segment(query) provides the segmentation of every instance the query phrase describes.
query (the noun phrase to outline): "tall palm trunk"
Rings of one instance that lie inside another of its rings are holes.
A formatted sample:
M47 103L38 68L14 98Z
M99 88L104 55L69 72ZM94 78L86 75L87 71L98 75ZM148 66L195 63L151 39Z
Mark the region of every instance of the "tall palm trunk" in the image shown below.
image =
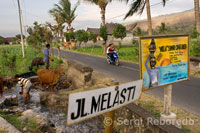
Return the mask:
M105 7L101 7L101 13L100 11L101 15L102 25L105 26L105 18L106 6ZM107 45L105 44L107 43L106 41L103 45L103 54L106 54L106 49Z
M194 0L194 5L195 19L196 29L199 34L200 32L200 20L199 7L199 0ZM198 41L200 44L200 36L198 33Z
M152 23L151 18L150 5L149 0L146 0L146 5L147 15L148 27L148 31L149 35L152 35Z
M104 27L105 23L105 17L106 7L101 7L101 13L100 11L101 15L102 24Z

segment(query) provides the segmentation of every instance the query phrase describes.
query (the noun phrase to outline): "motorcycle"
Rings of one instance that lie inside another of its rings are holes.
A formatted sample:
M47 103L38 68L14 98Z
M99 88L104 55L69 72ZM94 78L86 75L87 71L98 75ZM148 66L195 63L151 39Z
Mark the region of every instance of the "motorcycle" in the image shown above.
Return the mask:
M113 59L111 59L111 58L108 54L107 59L108 64L115 64L113 65L119 66L119 59L117 51L113 51L112 54L113 52Z

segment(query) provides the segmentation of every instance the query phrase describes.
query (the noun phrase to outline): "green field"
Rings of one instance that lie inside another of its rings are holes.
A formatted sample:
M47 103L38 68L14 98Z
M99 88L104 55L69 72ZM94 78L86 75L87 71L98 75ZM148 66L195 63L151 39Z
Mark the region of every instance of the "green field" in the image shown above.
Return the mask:
M138 47L136 46L122 46L119 51L119 58L120 60L124 60L128 61L137 62L139 61L138 56ZM96 46L95 47L83 48L75 48L72 50L77 52L84 53L85 53L93 55L106 57L107 56L101 53L103 53L102 48L103 47Z
M17 74L22 74L20 73L28 72L29 71L29 67L31 64L33 59L37 57L43 57L43 55L42 51L39 51L34 48L31 46L29 46L25 47L25 58L22 57L22 53L21 46L19 45L6 45L8 46L2 45L4 46L0 46L0 75L3 76L13 76ZM52 63L51 68L54 68L63 62L61 61L56 58L54 58L54 63ZM35 70L37 69L32 69Z

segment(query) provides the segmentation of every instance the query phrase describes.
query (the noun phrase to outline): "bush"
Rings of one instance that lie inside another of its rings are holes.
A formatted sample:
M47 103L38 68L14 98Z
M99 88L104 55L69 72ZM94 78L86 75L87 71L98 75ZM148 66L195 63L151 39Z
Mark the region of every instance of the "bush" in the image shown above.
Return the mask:
M200 45L197 40L192 40L191 42L190 51L190 55L193 56L200 56Z

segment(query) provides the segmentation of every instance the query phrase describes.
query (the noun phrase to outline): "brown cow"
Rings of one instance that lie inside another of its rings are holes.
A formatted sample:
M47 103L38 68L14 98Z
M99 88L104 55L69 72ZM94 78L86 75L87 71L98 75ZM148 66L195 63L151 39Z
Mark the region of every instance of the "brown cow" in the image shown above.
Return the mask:
M50 85L52 89L54 85L56 85L62 73L62 68L60 67L59 66L56 70L56 71L51 70L47 69L39 69L37 72L38 77L39 77L40 84L42 87L43 83L46 84Z
M38 58L34 58L32 61L32 63L30 67L29 68L29 69L31 72L34 66L39 67L39 65L44 65L45 64L43 60L43 58L37 57Z

